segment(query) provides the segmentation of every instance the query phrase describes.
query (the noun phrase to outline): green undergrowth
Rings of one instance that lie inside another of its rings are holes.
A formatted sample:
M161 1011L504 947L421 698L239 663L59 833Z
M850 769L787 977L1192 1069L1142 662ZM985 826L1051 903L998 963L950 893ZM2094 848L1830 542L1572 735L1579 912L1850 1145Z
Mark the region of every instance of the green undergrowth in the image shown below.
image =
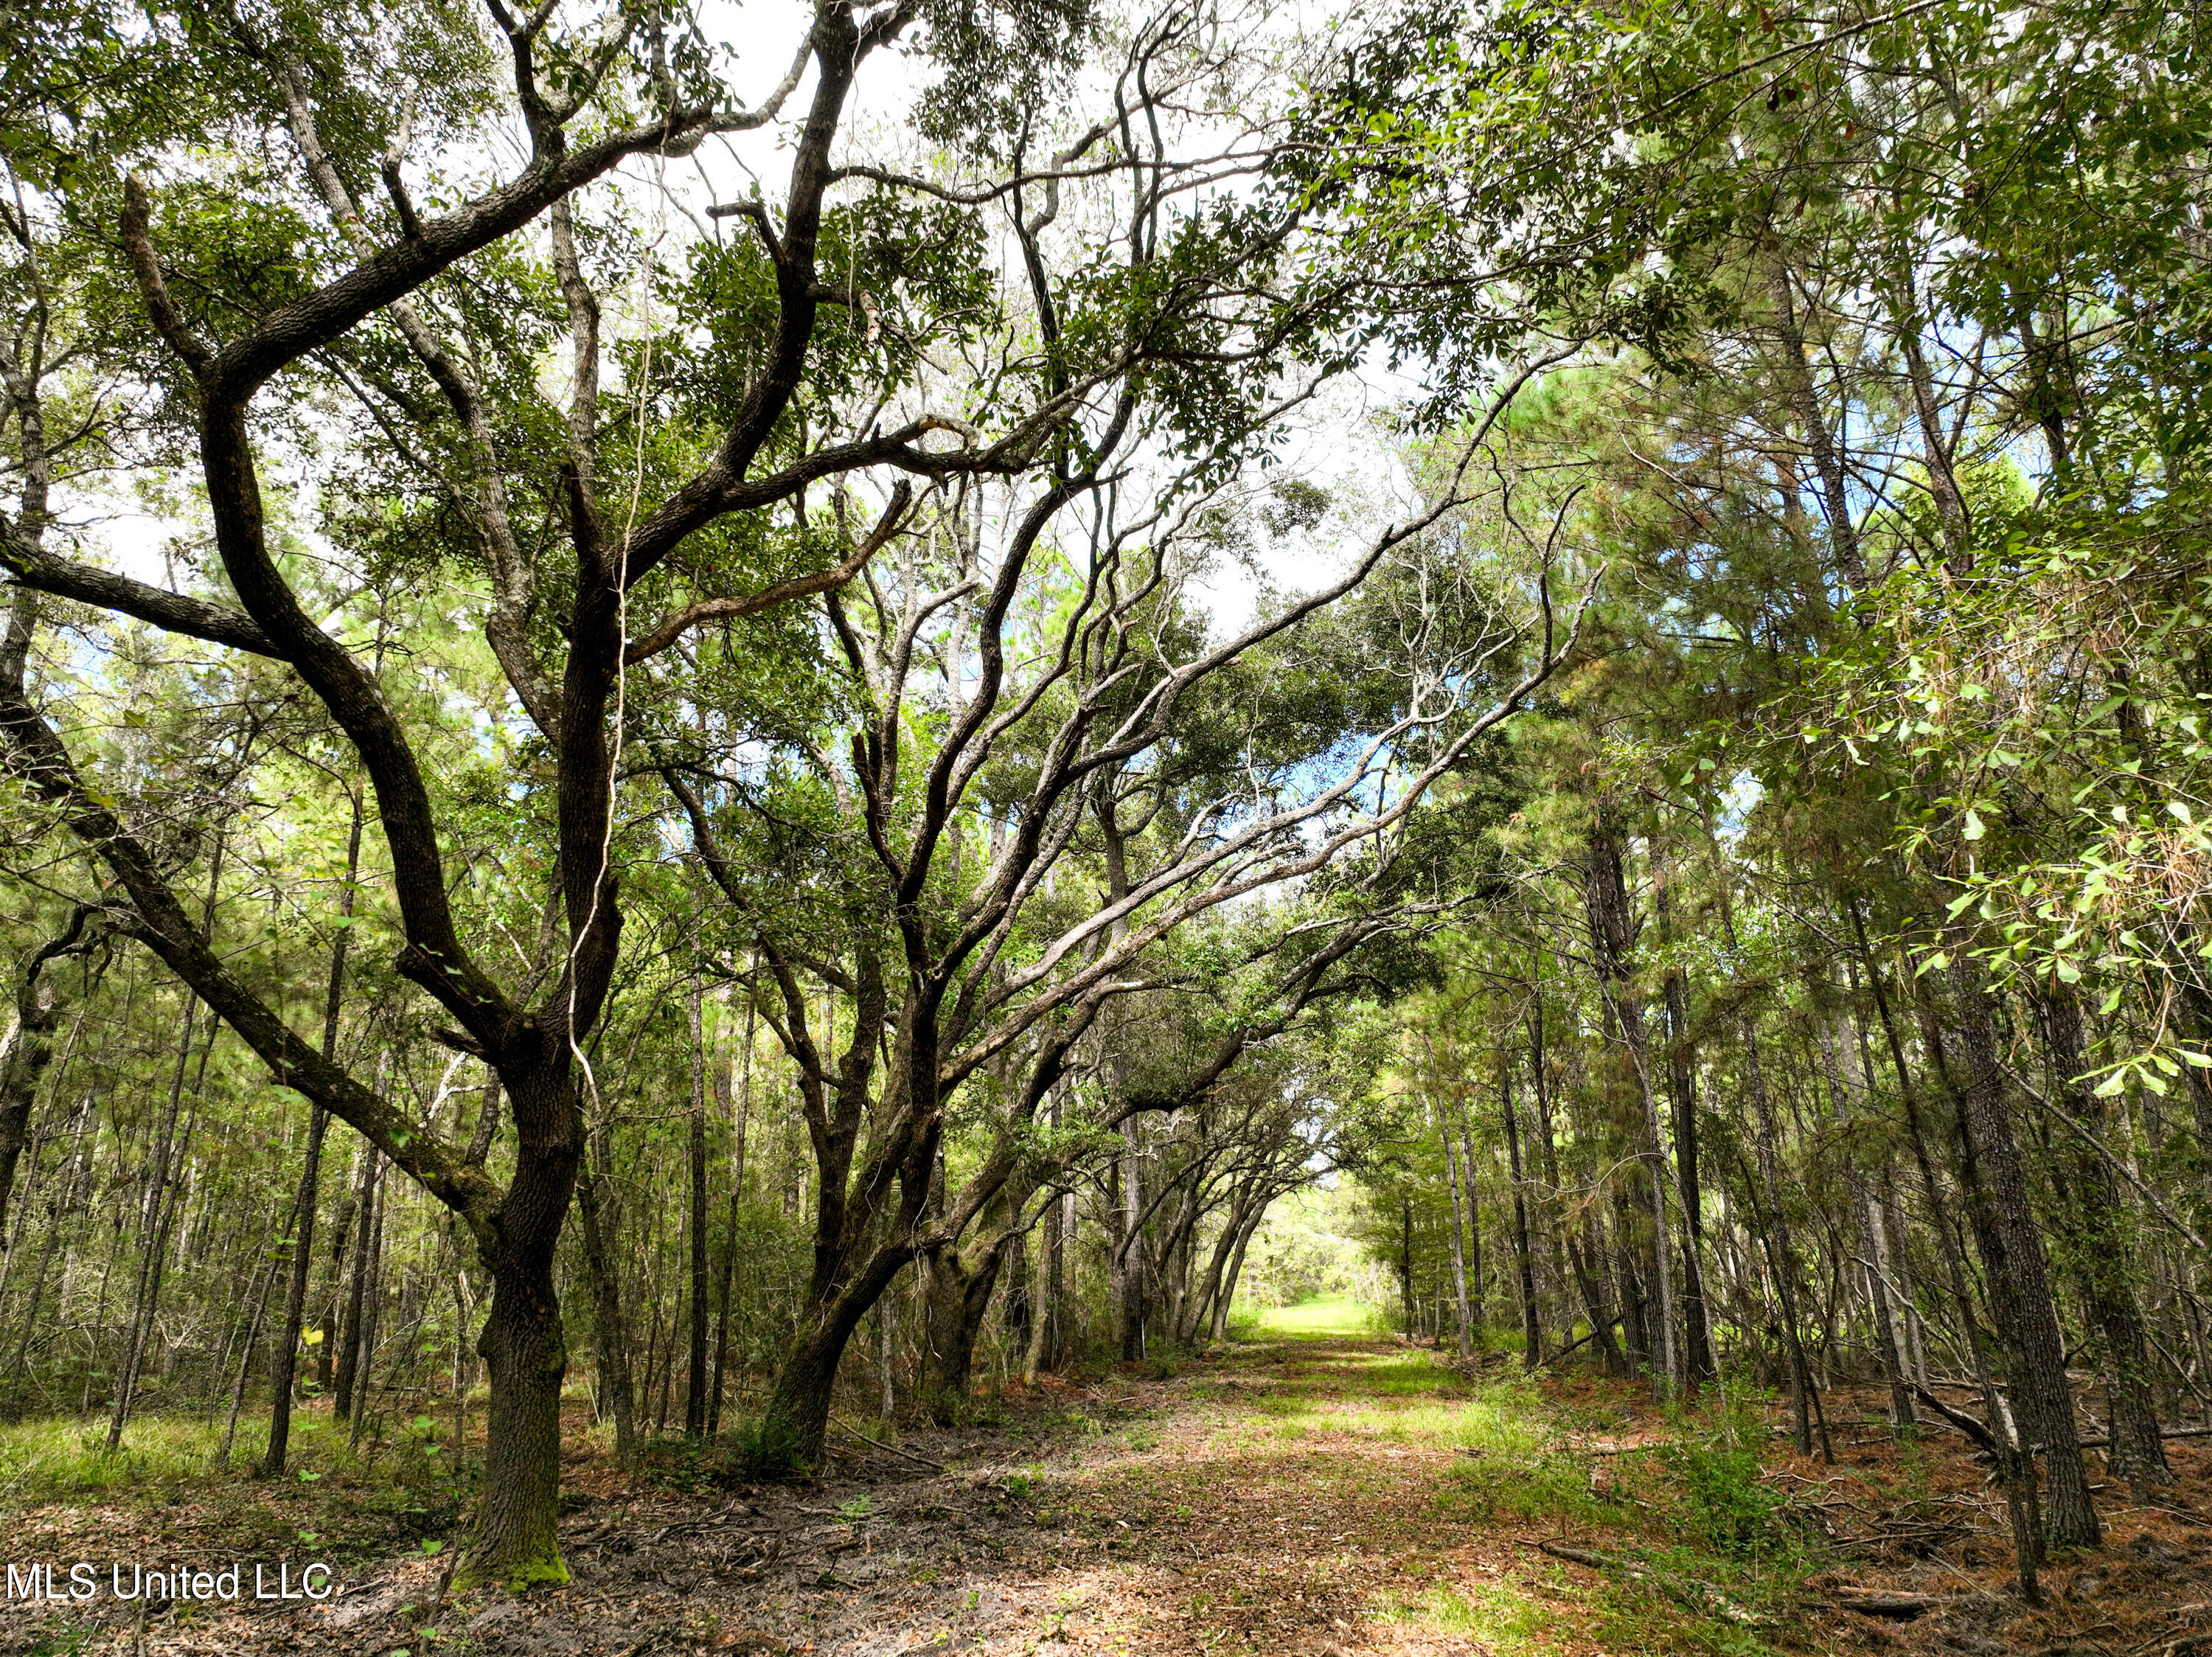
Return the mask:
M1457 1587L1443 1584L1421 1593L1386 1595L1369 1609L1376 1622L1411 1625L1474 1641L1476 1648L1500 1657L1547 1657L1566 1648L1563 1642L1566 1634L1555 1611L1510 1582Z
M266 1445L267 1417L242 1418L228 1465L216 1465L223 1426L196 1412L141 1416L131 1422L118 1450L108 1449L105 1418L70 1416L28 1418L0 1427L0 1514L14 1514L47 1507L120 1506L168 1526L183 1521L242 1547L298 1553L304 1547L332 1562L367 1556L448 1532L475 1478L473 1465L455 1465L447 1423L423 1416L388 1419L353 1447L350 1427L311 1410L294 1414L286 1472L281 1479L264 1479L255 1469Z
M1453 1468L1437 1500L1438 1517L1469 1524L1509 1523L1566 1538L1618 1562L1596 1601L1606 1639L1650 1639L1654 1613L1678 1630L1680 1648L1734 1653L1766 1650L1765 1636L1783 1623L1796 1586L1825 1561L1786 1520L1784 1499L1765 1483L1753 1447L1765 1435L1761 1420L1744 1399L1715 1400L1672 1412L1667 1441L1646 1451L1601 1457L1563 1447L1566 1413L1548 1408L1533 1385L1516 1380L1480 1386L1458 1416L1453 1438L1469 1458Z

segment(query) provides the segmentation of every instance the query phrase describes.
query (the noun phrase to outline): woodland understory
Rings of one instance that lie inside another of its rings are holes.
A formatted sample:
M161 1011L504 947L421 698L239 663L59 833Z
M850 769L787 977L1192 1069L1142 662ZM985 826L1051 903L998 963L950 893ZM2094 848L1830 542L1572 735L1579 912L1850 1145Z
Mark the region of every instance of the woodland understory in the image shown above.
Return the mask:
M1395 1337L1461 1390L1390 1510L1557 1520L1531 1540L1599 1649L1688 1641L1852 1639L2187 1651L2197 1624L2074 1618L2096 1582L2197 1571L2212 1395L2212 76L2196 10L2071 0L1820 7L1397 0L1330 17L1266 0L862 0L350 2L31 0L0 72L0 1503L43 1535L143 1538L146 1507L185 1492L292 1556L341 1535L356 1567L413 1547L434 1597L577 1629L611 1550L740 1549L732 1516L801 1514L848 1457L908 1466L986 1531L1030 1523L1002 1463L1070 1392L1186 1435L1262 1349L1350 1397ZM1310 1350L1230 1337L1324 1294L1356 1295L1383 1323ZM1365 1589L1355 1630L1480 1617ZM1879 1518L1887 1610L1832 1575ZM1665 1445L1577 1443L1599 1397ZM890 1535L833 1508L817 1540Z
M1300 1653L1303 1657L1583 1657L1591 1653L2108 1653L2188 1648L2212 1635L2212 1446L2175 1447L2176 1484L2154 1505L2107 1501L2108 1544L2057 1561L2041 1606L2020 1602L2002 1493L1957 1434L1887 1433L1878 1387L1838 1386L1830 1401L1850 1435L1834 1464L1792 1453L1785 1408L1771 1395L1737 1393L1669 1412L1636 1384L1571 1370L1527 1381L1512 1368L1376 1338L1374 1316L1340 1299L1239 1318L1237 1339L1197 1359L1006 1388L965 1429L909 1422L896 1444L847 1435L815 1477L757 1482L736 1459L669 1458L625 1477L580 1398L569 1408L562 1534L574 1581L520 1596L453 1589L450 1558L412 1541L426 1520L387 1501L410 1483L392 1464L332 1467L328 1485L303 1488L184 1471L158 1500L145 1488L31 1506L15 1523L24 1550L42 1557L296 1555L302 1532L337 1564L337 1592L325 1605L9 1605L0 1613L0 1649L28 1654L130 1645L161 1651L507 1654L989 1652Z

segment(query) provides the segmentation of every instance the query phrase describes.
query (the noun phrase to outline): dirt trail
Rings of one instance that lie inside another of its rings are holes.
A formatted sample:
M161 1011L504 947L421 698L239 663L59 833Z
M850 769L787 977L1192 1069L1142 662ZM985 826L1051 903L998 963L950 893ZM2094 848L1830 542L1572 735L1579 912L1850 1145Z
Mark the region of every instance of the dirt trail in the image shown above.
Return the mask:
M0 1617L0 1652L334 1652L647 1657L647 1653L893 1653L1359 1654L1361 1657L1583 1657L1583 1654L1714 1650L2121 1653L2155 1630L2151 1650L2193 1651L2212 1603L2212 1529L2174 1520L2053 1577L2054 1610L2025 1620L1967 1549L1859 1578L1871 1584L1951 1587L1943 1612L1903 1624L1763 1603L1746 1626L1729 1620L1747 1603L1663 1563L1644 1574L1562 1561L1533 1545L1547 1538L1663 1562L1668 1537L1620 1459L1551 1456L1565 1420L1632 1441L1656 1425L1629 1388L1582 1386L1565 1414L1523 1389L1468 1383L1433 1358L1321 1325L1243 1343L1156 1380L1127 1373L1087 1388L1056 1386L975 1432L908 1435L895 1455L842 1435L847 1452L825 1477L698 1497L640 1496L586 1502L563 1526L574 1584L558 1593L433 1605L442 1560L416 1556L349 1575L338 1598L316 1608L156 1607L139 1630L130 1608L102 1606L88 1620L9 1604ZM1765 1481L1812 1478L1771 1456ZM172 1533L162 1545L189 1559L192 1538ZM1589 1516L1618 1513L1615 1532Z

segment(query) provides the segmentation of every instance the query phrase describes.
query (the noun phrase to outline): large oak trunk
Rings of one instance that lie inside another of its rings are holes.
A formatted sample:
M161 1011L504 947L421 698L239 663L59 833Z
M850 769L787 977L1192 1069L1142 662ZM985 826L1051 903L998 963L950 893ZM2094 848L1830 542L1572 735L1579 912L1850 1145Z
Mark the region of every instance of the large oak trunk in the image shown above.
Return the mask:
M523 1264L494 1273L494 1307L477 1347L486 1365L491 1388L484 1479L478 1531L461 1575L469 1583L499 1583L516 1591L538 1583L564 1583L569 1577L557 1541L561 1391L568 1355L548 1257L542 1264Z
M573 1195L581 1158L583 1131L564 1042L536 1071L505 1076L519 1130L515 1173L495 1222L499 1247L484 1251L494 1288L491 1313L477 1344L489 1381L487 1447L478 1527L456 1579L460 1585L498 1583L515 1590L569 1580L557 1543L562 1386L568 1363L562 1320L553 1276L555 1247Z
M839 1365L860 1314L842 1317L833 1314L798 1335L787 1350L767 1407L759 1438L763 1459L802 1468L816 1466L822 1458Z

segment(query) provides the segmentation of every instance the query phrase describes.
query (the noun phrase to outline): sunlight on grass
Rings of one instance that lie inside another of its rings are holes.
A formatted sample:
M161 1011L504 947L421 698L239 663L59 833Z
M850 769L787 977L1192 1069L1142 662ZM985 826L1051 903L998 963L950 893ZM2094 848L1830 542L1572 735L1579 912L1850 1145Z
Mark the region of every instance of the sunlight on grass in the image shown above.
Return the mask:
M211 1471L222 1436L222 1425L196 1416L145 1416L133 1421L118 1451L106 1449L106 1422L95 1417L54 1416L28 1419L0 1428L0 1505L13 1507L37 1502L177 1485L203 1477ZM233 1452L233 1465L249 1464L266 1445L266 1421L242 1421ZM297 1439L313 1439L316 1429L303 1418L295 1428Z
M1563 1649L1552 1636L1560 1620L1552 1609L1530 1600L1509 1584L1475 1585L1464 1591L1442 1584L1418 1596L1386 1595L1374 1605L1370 1613L1376 1622L1415 1626L1448 1635L1473 1637L1480 1648L1501 1657L1539 1657Z
M1252 1328L1259 1336L1298 1340L1355 1339L1366 1337L1370 1329L1370 1310L1346 1295L1318 1297L1288 1307L1261 1309Z
M118 1450L106 1448L107 1422L101 1416L59 1416L31 1418L0 1426L0 1512L15 1511L47 1502L118 1496L173 1499L185 1489L243 1477L266 1448L266 1410L241 1415L226 1473L216 1465L223 1424L196 1412L138 1416L131 1421ZM411 1429L402 1419L385 1423L356 1450L349 1447L350 1427L304 1409L293 1415L287 1483L317 1485L326 1477L356 1481L374 1472L380 1485L430 1477L439 1467L422 1455L427 1442L448 1461L438 1429L422 1418Z

